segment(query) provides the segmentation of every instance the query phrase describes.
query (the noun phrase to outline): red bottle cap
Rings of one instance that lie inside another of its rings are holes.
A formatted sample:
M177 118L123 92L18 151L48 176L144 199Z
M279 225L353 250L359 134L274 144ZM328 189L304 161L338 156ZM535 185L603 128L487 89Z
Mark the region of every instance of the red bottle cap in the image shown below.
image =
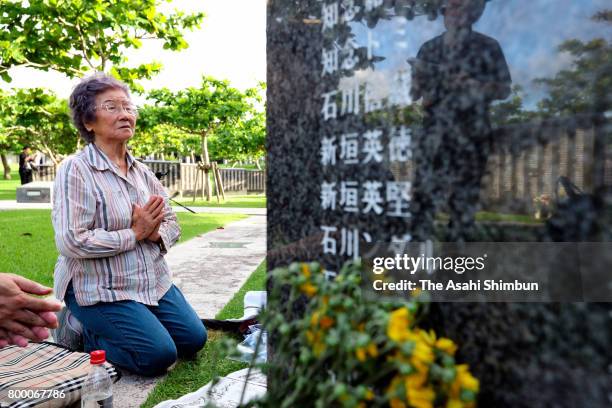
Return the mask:
M90 362L92 365L103 364L106 360L105 355L105 351L103 350L95 350L90 353Z

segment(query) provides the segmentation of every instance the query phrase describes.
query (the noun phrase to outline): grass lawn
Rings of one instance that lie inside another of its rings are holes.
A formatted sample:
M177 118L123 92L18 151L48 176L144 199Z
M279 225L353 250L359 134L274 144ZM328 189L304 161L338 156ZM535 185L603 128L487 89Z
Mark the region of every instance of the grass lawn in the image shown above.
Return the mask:
M197 390L212 380L215 375L223 376L240 369L247 367L247 364L227 359L218 360L214 354L215 344L227 334L210 330L207 344L194 361L180 361L170 374L156 386L141 408L149 408L165 400L176 399L186 394ZM243 300L245 292L253 290L265 290L266 262L264 261L251 275L241 288L217 315L216 319L240 318L243 313Z
M20 181L20 177L17 169L15 167L11 172L11 180L4 180L0 173L0 200L16 200L16 188L21 185Z
M53 271L57 256L51 222L50 210L12 210L0 212L0 271L15 273L49 286L53 286ZM239 214L203 214L177 213L183 231L181 241L185 241L198 235L215 229L220 226L247 217Z
M194 203L192 197L185 197L182 199L177 199L175 200L186 206L202 207L239 208L266 208L266 196L263 194L235 195L225 194L225 200L221 200L217 204L217 198L213 195L210 201L202 200L201 197L196 199Z
M509 214L481 211L476 214L476 220L486 222L512 222L532 224L541 224L545 221L535 219L532 215L514 214Z
M517 214L499 213L483 211L476 212L475 218L477 222L509 222L531 224L541 224L545 221L536 219L531 215ZM441 221L447 222L449 219L449 214L440 212L436 216L436 220Z

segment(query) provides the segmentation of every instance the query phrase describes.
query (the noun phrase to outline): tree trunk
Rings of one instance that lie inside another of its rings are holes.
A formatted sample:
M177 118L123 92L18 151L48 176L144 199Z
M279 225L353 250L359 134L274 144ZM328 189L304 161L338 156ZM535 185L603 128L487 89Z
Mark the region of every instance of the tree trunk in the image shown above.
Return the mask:
M9 163L5 152L4 152L0 154L0 156L4 171L4 177L3 175L4 180L10 180L11 178L11 171Z
M42 143L39 145L34 144L34 148L39 151L43 152L46 156L50 158L54 164L56 168L59 164L61 160L61 156L59 155L55 155L51 149L44 143Z
M210 162L207 144L207 133L202 133L202 159L205 165L205 175L206 197L206 201L211 201L211 184L209 178L209 172Z

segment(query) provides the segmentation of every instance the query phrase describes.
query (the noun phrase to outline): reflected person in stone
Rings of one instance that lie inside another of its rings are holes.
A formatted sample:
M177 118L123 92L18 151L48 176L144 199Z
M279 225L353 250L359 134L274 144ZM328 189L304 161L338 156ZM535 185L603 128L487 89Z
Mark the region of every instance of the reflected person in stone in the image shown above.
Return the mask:
M413 77L411 93L414 100L421 99L424 113L422 130L417 135L415 153L416 169L413 202L413 230L417 240L432 239L435 213L443 202L447 200L450 219L445 240L452 241L465 241L473 230L475 214L478 208L481 181L491 147L491 130L489 112L491 101L507 98L510 93L511 78L502 49L495 39L472 30L472 26L481 16L485 8L485 0L449 0L442 9L446 31L422 45L415 59L408 60L412 66Z

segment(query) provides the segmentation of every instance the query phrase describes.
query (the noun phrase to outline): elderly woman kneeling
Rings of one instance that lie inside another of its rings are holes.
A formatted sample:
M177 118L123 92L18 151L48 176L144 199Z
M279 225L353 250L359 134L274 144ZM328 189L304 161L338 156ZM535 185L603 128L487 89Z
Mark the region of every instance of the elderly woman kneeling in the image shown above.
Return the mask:
M75 349L82 340L85 351L104 349L109 361L136 374L149 376L161 374L180 357L193 357L204 345L207 338L206 329L179 289L172 284L170 271L164 257L168 248L176 242L180 234L177 218L169 206L166 192L153 173L144 165L135 160L127 149L127 143L134 134L137 111L131 100L126 85L109 76L98 74L80 81L70 96L70 107L75 125L87 145L83 150L65 160L59 168L54 187L55 194L52 214L56 245L60 254L55 269L55 292L60 300L64 300L67 307L60 315L60 326L55 333L56 341Z

